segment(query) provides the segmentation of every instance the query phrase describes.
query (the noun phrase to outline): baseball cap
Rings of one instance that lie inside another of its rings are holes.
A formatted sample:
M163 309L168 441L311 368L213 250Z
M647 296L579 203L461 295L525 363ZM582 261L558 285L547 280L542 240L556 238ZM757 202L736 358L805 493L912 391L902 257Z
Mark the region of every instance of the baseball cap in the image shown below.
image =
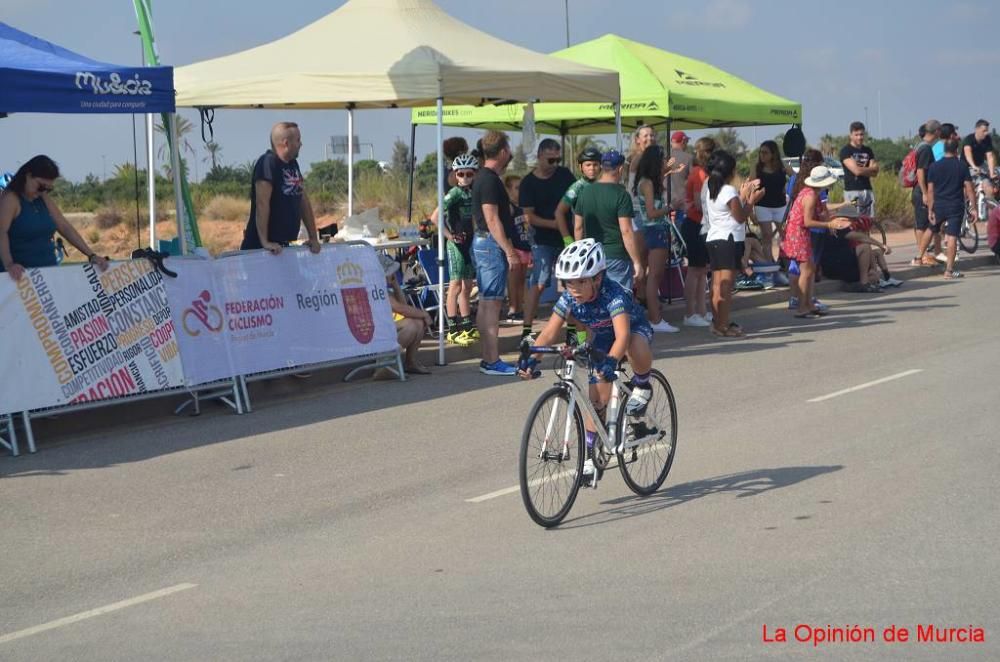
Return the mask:
M680 142L690 139L683 131L676 131L672 133L670 138L672 142Z
M622 165L625 161L624 156L616 150L612 149L603 154L601 158L601 164L603 167L616 168Z

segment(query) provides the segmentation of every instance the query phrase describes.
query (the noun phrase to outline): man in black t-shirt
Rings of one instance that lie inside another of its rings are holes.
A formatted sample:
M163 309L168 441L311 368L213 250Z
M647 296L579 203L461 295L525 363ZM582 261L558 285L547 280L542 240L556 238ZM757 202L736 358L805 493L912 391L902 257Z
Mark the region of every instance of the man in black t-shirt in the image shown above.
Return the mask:
M500 312L505 295L510 265L519 265L520 259L509 237L508 230L514 227L509 195L500 178L512 158L508 137L502 132L488 130L481 140L484 165L474 180L472 188L472 209L475 234L472 245L479 291L479 301L477 315L477 327L480 333L482 356L480 372L490 375L516 376L516 366L500 360L498 342Z
M537 165L520 183L519 204L535 232L532 250L533 267L528 279L528 288L525 303L522 337L530 334L541 293L551 284L557 258L564 247L573 241L568 218L557 218L556 210L563 196L576 179L572 172L561 165L561 147L557 141L547 138L540 142L537 152Z
M988 167L987 176L991 177L995 176L997 164L994 147L990 133L990 124L986 119L981 119L976 122L974 133L967 135L962 142L962 153L966 162L970 168L981 168L985 162Z
M257 160L253 173L250 192L251 206L250 214L240 249L247 250L264 248L276 255L282 252L282 248L298 237L300 223L304 223L309 236L308 245L312 253L319 253L321 247L312 208L303 186L303 176L296 160L302 144L298 125L290 122L278 122L271 130L271 148Z
M919 132L922 142L916 149L916 173L917 183L912 190L911 201L914 207L915 221L914 229L918 252L917 257L913 259L911 266L933 266L935 262L934 258L924 255L933 239L935 246L935 255L940 252L940 238L939 227L930 223L929 198L927 183L927 171L934 162L933 147L941 134L941 124L936 120L929 120L926 124L921 126Z
M839 156L844 169L844 197L845 201L859 200L863 206L870 206L874 214L874 198L870 178L876 176L880 170L872 149L864 144L866 130L864 124L856 121L850 124L850 143L841 149Z

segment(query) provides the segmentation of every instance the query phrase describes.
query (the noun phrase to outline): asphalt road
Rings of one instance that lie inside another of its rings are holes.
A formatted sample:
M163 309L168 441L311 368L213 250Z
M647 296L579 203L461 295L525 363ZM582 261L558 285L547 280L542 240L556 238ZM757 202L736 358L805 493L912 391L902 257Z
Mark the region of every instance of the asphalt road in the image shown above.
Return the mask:
M258 402L254 414L240 417L219 411L130 429L88 433L31 457L0 458L0 660L499 660L1000 659L1000 519L997 515L1000 358L1000 270L971 271L965 281L916 280L889 294L833 297L834 313L819 321L797 321L779 306L737 312L750 338L716 342L699 329L656 339L657 364L677 391L681 435L674 468L660 493L640 500L611 472L596 490L583 490L564 526L547 532L529 521L516 491L472 503L468 501L516 485L517 448L525 414L550 378L528 384L479 374L469 362L405 382L312 388L280 401ZM799 625L873 628L874 643L795 642ZM920 643L916 627L983 628L984 643ZM886 644L882 631L892 625L910 629L910 642ZM895 379L817 401L812 400L887 377ZM786 627L788 643L764 642L765 625L772 640Z

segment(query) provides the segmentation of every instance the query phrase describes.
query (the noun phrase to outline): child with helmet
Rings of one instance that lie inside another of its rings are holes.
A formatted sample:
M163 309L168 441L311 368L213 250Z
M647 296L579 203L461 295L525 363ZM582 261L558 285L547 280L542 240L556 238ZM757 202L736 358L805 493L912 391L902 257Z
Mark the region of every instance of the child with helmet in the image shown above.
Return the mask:
M476 275L471 256L473 233L471 186L479 166L479 160L471 154L461 154L452 161L452 171L458 184L447 192L443 202L446 213L443 226L445 236L450 280L446 301L446 310L449 320L448 341L461 346L469 346L479 339L479 331L472 325L470 297ZM431 216L432 221L437 221L440 209L435 209Z
M652 393L649 377L652 366L651 342L653 331L643 309L634 300L631 293L605 274L606 262L602 245L590 237L573 243L561 252L556 264L555 274L565 289L553 308L553 313L533 344L543 346L556 342L562 331L563 324L571 319L587 329L588 340L593 347L606 353L605 361L595 366L596 377L591 380L590 397L598 413L604 412L611 395L611 385L620 361L627 356L633 370L632 393L625 406L627 415L642 415L649 403ZM587 449L592 449L595 433L591 428L594 423L587 421ZM532 365L519 368L519 375L524 379L533 378Z

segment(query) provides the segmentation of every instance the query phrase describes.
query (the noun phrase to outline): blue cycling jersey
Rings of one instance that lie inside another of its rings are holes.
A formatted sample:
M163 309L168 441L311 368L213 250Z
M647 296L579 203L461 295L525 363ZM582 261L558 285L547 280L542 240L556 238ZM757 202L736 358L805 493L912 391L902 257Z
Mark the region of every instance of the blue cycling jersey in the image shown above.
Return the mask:
M608 334L614 335L612 319L618 315L629 314L632 332L647 335L643 332L649 325L644 311L633 299L632 294L605 274L596 298L590 302L578 303L568 291L564 291L553 308L553 313L565 319L570 315L580 323L599 335Z

